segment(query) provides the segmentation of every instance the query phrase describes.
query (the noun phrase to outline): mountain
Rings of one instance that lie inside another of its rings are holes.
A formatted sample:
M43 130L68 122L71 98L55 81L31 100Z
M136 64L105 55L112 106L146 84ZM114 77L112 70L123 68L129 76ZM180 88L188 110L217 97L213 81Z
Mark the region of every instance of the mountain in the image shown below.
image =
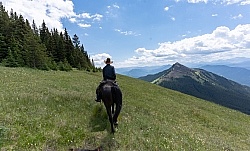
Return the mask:
M224 65L232 67L239 67L244 68L250 70L250 58L246 58L247 56L245 57L238 57L230 59L223 60L219 60L214 62L210 62L209 65ZM208 64L204 62L205 63L199 63L199 67L208 65Z
M163 87L168 88L179 91L183 93L198 97L233 109L238 110L246 114L250 114L250 87L242 85L218 75L207 71L202 69L194 68L192 69L178 63L175 63L172 67L155 75L151 75L138 78L159 85Z
M230 66L239 67L245 68L249 70L250 70L250 59L249 58L241 57L236 57L238 58L231 59L229 64L229 61L226 65Z
M138 67L133 67L121 68L117 68L116 71L117 73L128 76L135 78L141 77L144 76L151 74L154 74L167 69L172 66L170 65L166 65L162 66L154 66Z
M224 65L207 65L205 66L199 67L205 70L209 71L222 76L226 78L230 79L243 85L245 85L250 86L250 70L246 69L247 68L235 67L231 67Z

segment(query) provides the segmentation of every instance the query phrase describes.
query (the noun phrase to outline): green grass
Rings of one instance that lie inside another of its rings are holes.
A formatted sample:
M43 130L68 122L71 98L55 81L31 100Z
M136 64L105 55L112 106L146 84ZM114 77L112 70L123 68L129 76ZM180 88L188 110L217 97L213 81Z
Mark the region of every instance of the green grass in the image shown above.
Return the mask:
M14 150L23 151L30 150L65 151L71 148L80 148L93 149L101 146L106 150L114 151L118 150L122 151L137 150L135 151L154 150L158 151L167 150L219 150L217 151L226 150L250 150L250 132L249 130L250 120L249 116L233 110L190 96L139 80L120 75L118 75L118 82L123 93L123 107L119 119L119 129L114 135L110 134L110 127L103 104L94 102L95 94L95 90L101 79L101 73L94 73L82 71L63 72L57 71L44 71L22 68L10 68L0 67L0 145L1 151Z

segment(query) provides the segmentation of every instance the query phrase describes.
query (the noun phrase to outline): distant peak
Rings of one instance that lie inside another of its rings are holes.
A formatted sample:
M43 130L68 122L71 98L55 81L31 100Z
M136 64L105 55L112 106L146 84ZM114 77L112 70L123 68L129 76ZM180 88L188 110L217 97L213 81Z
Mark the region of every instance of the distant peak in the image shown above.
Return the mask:
M175 63L175 65L174 63L172 67L179 68L187 68L187 67L183 65L178 62Z
M177 70L182 71L191 71L191 69L183 65L178 62L174 63L176 64L173 64L171 68L172 68L172 71L176 70L175 71Z
M172 65L174 66L184 66L178 62L177 62Z

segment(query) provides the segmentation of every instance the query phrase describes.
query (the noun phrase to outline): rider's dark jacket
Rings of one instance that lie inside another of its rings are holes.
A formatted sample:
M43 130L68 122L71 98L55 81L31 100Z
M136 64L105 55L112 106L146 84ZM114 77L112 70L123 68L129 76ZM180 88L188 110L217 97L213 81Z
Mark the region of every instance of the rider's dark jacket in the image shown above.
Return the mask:
M116 75L114 67L109 64L107 64L103 69L103 80L108 80L106 79L112 80L116 80Z

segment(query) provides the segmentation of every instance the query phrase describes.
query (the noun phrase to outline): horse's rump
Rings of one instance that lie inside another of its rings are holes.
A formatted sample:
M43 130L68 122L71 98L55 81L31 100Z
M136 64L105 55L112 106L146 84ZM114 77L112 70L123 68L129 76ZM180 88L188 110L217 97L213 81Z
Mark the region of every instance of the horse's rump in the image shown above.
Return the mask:
M103 98L108 97L110 99L111 97L113 101L114 99L114 103L116 103L116 100L121 100L122 94L120 93L122 93L118 85L114 83L110 82L108 82L104 84L101 89L102 89L102 94Z

